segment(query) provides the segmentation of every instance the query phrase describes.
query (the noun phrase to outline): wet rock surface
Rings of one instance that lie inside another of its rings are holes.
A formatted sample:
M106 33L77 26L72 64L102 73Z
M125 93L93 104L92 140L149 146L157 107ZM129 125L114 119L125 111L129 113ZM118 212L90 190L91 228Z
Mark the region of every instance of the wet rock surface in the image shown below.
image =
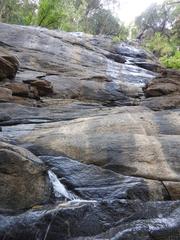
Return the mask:
M88 165L80 163L77 161L63 157L42 156L41 158L44 163L51 168L61 181L63 183L76 193L81 199L91 200L116 199L138 199L146 201L151 200L161 200L169 198L169 194L164 186L161 182L157 181L148 180L141 178L132 177L121 175L109 170L105 170L99 167L92 165Z
M84 202L71 202L59 205L53 208L52 207L46 210L35 210L13 216L1 216L1 220L0 228L2 237L4 236L8 239L45 239L51 240L56 239L121 239L119 240L146 239L150 240L157 239L178 239L180 232L180 224L179 220L180 202L146 202L122 200L117 200L109 201L105 201L88 203Z
M46 80L51 82L56 97L61 98L84 100L91 100L101 102L105 105L112 101L115 105L132 104L136 104L136 98L139 98L142 94L142 89L138 86L152 79L156 76L156 73L136 66L117 62L105 56L109 54L117 54L116 45L112 46L112 40L107 39L102 37L101 39L91 36L85 34L80 37L75 35L56 31L49 31L45 29L39 29L31 27L27 27L13 26L5 24L1 24L1 29L0 36L1 40L12 47L7 47L10 52L16 51L16 54L22 64L20 70L17 75L16 81L38 80ZM95 44L97 40L102 41L102 45Z
M164 69L152 54L143 50L136 43L114 43L110 37L98 36L93 36L81 33L68 33L32 27L28 27L4 24L0 24L0 142L0 239L6 240L35 239L51 240L66 239L75 240L88 239L149 240L180 240L180 165L179 161L180 151L180 97L179 79L180 75L178 71Z

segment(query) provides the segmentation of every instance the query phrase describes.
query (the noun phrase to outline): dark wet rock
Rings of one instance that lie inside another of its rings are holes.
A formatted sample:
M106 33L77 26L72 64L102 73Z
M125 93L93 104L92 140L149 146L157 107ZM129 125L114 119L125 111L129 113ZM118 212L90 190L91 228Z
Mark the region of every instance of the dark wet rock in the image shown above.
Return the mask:
M115 61L116 62L121 63L125 63L126 62L125 58L118 54L112 53L106 55L107 58Z
M46 165L60 178L62 183L69 187L69 189L76 193L81 199L91 200L104 199L140 199L145 201L152 200L161 200L166 199L169 197L164 185L161 184L161 182L142 179L143 178L128 177L115 173L109 170L105 170L99 167L92 165L88 165L80 163L77 161L73 160L63 157L43 156L41 158Z
M32 207L34 205L45 203L49 200L50 196L50 186L48 178L46 173L46 169L41 160L36 157L28 151L22 148L18 147L6 143L0 142L0 183L0 208L9 209L23 209Z
M0 116L5 114L11 116L11 119L8 119L0 124L0 125L7 126L15 125L20 124L31 124L40 123L53 122L70 120L75 119L81 117L94 116L105 109L107 109L100 104L98 104L91 102L85 102L69 100L56 99L52 99L44 99L39 108L35 105L36 106L29 106L16 103L0 103ZM21 131L23 127L19 126L19 131ZM12 133L13 131L13 126L12 127Z
M154 55L137 46L130 45L125 43L122 43L116 46L116 52L122 55L123 56L135 58L146 59L155 60L155 59Z
M141 67L150 71L159 72L161 71L162 67L162 66L156 63L150 62L135 62L137 66Z
M164 69L164 73L167 78L179 79L180 75L180 71L179 70L171 69Z
M146 239L151 240L156 239L171 240L177 240L180 234L180 221L179 216L180 206L180 202L150 202L130 201L123 200L119 201L108 201L92 202L88 203L84 202L70 202L45 210L39 210L29 211L25 213L13 215L7 214L3 216L1 214L0 235L3 240L3 237L8 240L23 239L31 240L32 239L44 239L48 240L61 239L113 239L139 240Z
M5 122L10 120L12 118L10 116L3 113L1 113L0 116L0 122Z
M156 209L157 205L161 209L159 212L157 218L155 215L151 203L147 203L148 207L143 208L145 212L144 216L148 211L148 215L149 217L152 213L154 218L150 218L150 220L145 217L144 219L140 220L136 220L128 222L122 223L121 225L111 229L101 234L91 238L86 238L87 240L96 239L107 239L130 240L152 240L156 239L161 240L159 239L166 240L175 240L179 239L180 235L179 226L180 222L179 221L179 208L172 211L169 216L165 215L164 217L162 213L160 213L162 210L161 206L157 203L155 209ZM78 238L73 238L71 239L81 240L84 238L82 237ZM150 213L149 210L153 212ZM167 208L168 214L169 212ZM164 211L166 212L165 208Z
M131 43L123 43L117 44L115 48L115 52L121 55L125 59L127 64L133 64L142 68L153 72L159 73L161 72L163 68L159 63L157 58L151 53L143 49L139 45L141 44L137 43L129 42Z

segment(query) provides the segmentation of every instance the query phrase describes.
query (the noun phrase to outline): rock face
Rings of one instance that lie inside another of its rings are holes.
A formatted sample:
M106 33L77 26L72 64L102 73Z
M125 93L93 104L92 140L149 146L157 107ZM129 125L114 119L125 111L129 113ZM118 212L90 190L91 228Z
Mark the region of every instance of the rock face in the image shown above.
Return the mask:
M72 33L69 34L56 31L49 31L45 29L40 30L36 28L30 27L11 26L6 24L1 24L0 29L1 29L0 36L1 41L11 46L8 50L12 51L14 46L16 53L21 63L21 69L16 78L16 81L39 80L47 80L51 83L58 98L85 100L91 100L101 102L105 104L112 102L116 105L131 104L135 104L137 100L142 94L142 89L138 86L152 79L157 75L156 73L133 65L120 63L114 60L114 56L119 56L117 45L112 45L112 39L107 39L102 37L98 45L99 38L86 35L80 37Z
M65 157L60 157L44 156L40 158L45 162L45 164L49 167L55 172L58 177L62 179L61 181L78 195L82 199L90 200L94 199L96 200L111 199L109 200L118 199L138 199L146 201L151 200L159 200L168 199L169 197L168 193L164 186L158 181L147 180L140 178L125 176L114 172L109 170L105 170L99 167L92 165L86 165ZM61 162L61 164L58 163Z
M144 88L145 95L148 99L145 101L145 105L150 107L155 110L164 109L170 109L176 107L178 108L180 105L180 94L179 96L180 90L180 76L178 72L174 71L174 75L172 71L166 71L165 73L166 77L160 77L155 79L151 82L147 84Z
M12 95L21 97L34 98L38 98L38 94L37 89L29 86L29 85L22 83L9 83L4 86L12 91Z
M8 54L8 53L4 48L0 47L0 78L1 82L2 80L7 78L8 79L13 79L15 76L19 66L19 62L16 57L13 56Z
M1 237L6 236L6 239L24 239L31 240L35 235L35 239L46 239L50 240L59 239L81 240L88 239L103 239L138 240L145 239L149 240L158 239L167 240L174 239L178 239L180 232L180 224L179 220L180 202L145 202L121 200L115 200L113 201L107 201L87 203L83 202L79 203L61 204L55 208L50 208L48 211L40 210L29 211L14 217L5 216L1 216L0 223ZM16 236L16 238L11 238L11 236Z
M25 83L30 84L30 86L36 89L37 89L37 91L40 97L41 96L45 96L52 95L53 93L53 88L50 82L46 80L28 80L30 81L26 80L28 81L24 81Z
M50 153L57 155L64 155L81 161L85 163L98 165L126 175L139 176L152 179L178 181L180 180L180 171L179 158L180 154L179 121L179 114L175 113L167 114L166 112L154 113L149 110L137 107L128 107L109 111L99 116L81 119L72 121L68 124L56 123L50 123L41 125L36 127L19 138L20 143L28 143L29 149L39 155ZM175 124L172 126L172 121Z
M0 179L1 183L0 190L0 208L9 209L24 209L32 207L30 206L41 204L48 201L50 197L50 184L46 173L46 169L42 162L36 157L28 151L19 147L8 144L1 142L0 145Z
M135 43L113 43L112 38L101 36L93 36L80 33L67 33L39 28L0 24L0 47L2 51L0 58L0 169L0 239L13 240L26 239L45 240L68 239L72 240L91 239L146 240L175 240L180 239L180 165L179 161L180 151L180 90L179 79L180 75L178 71L164 69L152 54L143 50Z
M7 88L1 87L0 88L0 102L7 102L12 100L12 91Z

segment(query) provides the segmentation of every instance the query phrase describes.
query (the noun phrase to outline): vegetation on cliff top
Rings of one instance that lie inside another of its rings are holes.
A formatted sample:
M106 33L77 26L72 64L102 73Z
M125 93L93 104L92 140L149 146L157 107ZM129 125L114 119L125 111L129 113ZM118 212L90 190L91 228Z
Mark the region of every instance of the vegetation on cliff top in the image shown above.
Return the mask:
M167 67L180 69L180 1L170 0L164 2L161 4L153 4L147 9L138 17L137 17L135 22L136 30L139 34L138 37L142 43L144 47L154 52L155 55L160 58L160 61Z

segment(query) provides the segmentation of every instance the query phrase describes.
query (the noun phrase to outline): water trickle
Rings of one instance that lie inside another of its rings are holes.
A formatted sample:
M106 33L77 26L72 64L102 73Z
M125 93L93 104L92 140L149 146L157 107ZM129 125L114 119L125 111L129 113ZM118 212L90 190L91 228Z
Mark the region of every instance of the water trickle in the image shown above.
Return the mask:
M113 61L108 59L107 61L107 65L106 72L107 76L111 79L114 84L114 87L119 88L120 84L129 84L140 88L144 86L145 84L146 83L153 79L158 74L155 74L155 73L137 66L130 64L124 64L113 62Z
M64 197L69 200L73 200L78 198L73 194L67 191L65 187L60 181L56 175L51 171L49 169L48 173L51 184L52 183L54 194L56 198Z

